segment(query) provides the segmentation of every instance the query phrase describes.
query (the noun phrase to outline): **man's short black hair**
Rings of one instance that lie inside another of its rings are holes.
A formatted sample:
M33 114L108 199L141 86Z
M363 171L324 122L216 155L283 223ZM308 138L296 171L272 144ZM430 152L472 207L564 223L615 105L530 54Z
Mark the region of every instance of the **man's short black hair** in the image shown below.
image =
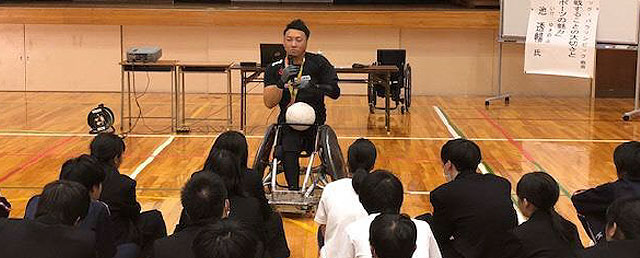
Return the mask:
M99 161L104 163L113 165L113 161L117 158L121 157L125 150L125 144L122 138L114 133L100 133L94 137L90 145L91 155L95 157Z
M476 172L477 168L480 163L482 159L481 153L480 149L477 144L472 141L465 139L459 139L449 140L441 149L441 158L443 163L450 161L456 168L459 173Z
M615 148L613 157L617 172L619 178L620 177L627 176L640 179L640 142L634 141L630 141L621 144Z
M255 257L257 240L255 236L248 230L242 227L228 219L224 219L214 224L211 224L201 230L197 235L192 244L192 250L196 258L250 258Z
M37 219L41 217L47 217L50 221L54 221L59 224L70 225L74 225L78 218L83 219L87 214L90 203L90 198L87 189L79 183L71 181L60 180L49 183L45 186L39 200L35 217Z
M202 171L195 174L184 186L181 193L181 201L184 208L191 221L212 220L218 220L222 217L226 198L227 200L227 192L223 181L219 176L207 171Z
M59 180L67 180L77 182L81 184L90 191L95 186L100 185L105 179L106 175L104 169L94 157L83 153L81 156L67 160L62 166Z
M359 199L365 209L369 214L378 213L384 213L399 214L401 208L404 195L403 186L399 179L389 171L381 170L377 170L366 175L360 187Z
M416 248L417 232L417 228L414 222L405 214L380 214L371 223L369 231L369 240L372 247L376 254L380 258L411 258Z
M287 25L283 33L283 35L286 35L286 32L291 29L299 30L305 33L307 39L309 38L311 33L310 31L304 22L300 19L295 19L297 20L294 20Z
M607 220L607 225L611 226L615 223L618 231L622 233L624 239L629 240L633 240L640 239L640 198L622 198L613 202L607 210L606 216Z

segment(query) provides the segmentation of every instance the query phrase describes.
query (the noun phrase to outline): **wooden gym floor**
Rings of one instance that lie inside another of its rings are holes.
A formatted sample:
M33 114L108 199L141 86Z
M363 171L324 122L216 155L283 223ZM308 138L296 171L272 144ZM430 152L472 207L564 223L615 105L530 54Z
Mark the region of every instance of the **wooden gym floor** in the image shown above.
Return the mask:
M640 131L639 122L622 122L620 114L632 108L632 100L555 98L513 96L509 106L496 102L485 110L483 97L437 97L415 96L410 114L400 115L399 111L394 111L392 117L392 133L388 136L384 130L384 117L381 111L369 116L365 96L343 96L337 101L328 100L328 123L337 131L343 152L353 140L359 137L368 137L376 144L379 154L376 168L390 169L403 180L406 193L403 211L413 216L431 211L428 192L444 182L439 155L440 146L451 137L465 137L475 140L483 150L484 172L494 173L510 179L513 187L525 172L544 170L554 176L561 186L561 196L557 206L560 213L580 226L569 198L572 192L616 179L612 158L613 149L621 142L638 138ZM68 159L87 152L91 136L87 134L86 114L100 102L112 108L119 120L120 95L116 93L40 93L4 92L0 97L0 191L13 205L12 217L22 217L27 200L33 195L39 193L45 184L57 178L61 164ZM126 139L127 149L120 172L132 175L138 182L138 199L145 209L160 209L164 215L169 233L173 231L181 209L179 197L180 188L193 172L200 169L217 133L226 128L222 122L199 122L191 125L192 133L185 135L171 134L167 129L169 121L146 119L139 121L137 126ZM316 226L311 217L290 216L285 218L285 227L293 258L316 257ZM250 147L250 164L266 127L278 115L264 108L260 95L250 95L247 135ZM224 117L224 95L204 94L187 95L187 108L192 117ZM168 94L149 93L139 99L144 116L169 115ZM238 122L239 99L234 95L234 119ZM581 232L583 243L588 244L588 238Z

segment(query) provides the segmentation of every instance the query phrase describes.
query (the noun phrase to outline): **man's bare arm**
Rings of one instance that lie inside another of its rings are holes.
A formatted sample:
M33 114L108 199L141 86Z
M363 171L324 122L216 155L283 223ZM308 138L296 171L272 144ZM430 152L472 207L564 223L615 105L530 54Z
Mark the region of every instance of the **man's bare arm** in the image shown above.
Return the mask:
M276 106L277 106L281 99L283 94L283 90L279 88L275 85L270 85L266 87L265 86L263 93L263 100L266 107L270 109L275 107Z

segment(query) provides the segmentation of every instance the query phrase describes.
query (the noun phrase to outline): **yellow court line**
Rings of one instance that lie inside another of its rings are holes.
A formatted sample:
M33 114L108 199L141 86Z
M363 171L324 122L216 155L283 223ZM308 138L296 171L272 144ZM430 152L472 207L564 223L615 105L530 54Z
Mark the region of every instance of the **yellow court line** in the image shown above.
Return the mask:
M295 220L287 218L283 218L283 221L288 222L289 222L298 226L305 230L305 231L316 234L317 232L317 228L312 227L305 223Z
M203 105L197 109L189 116L193 117L197 117L203 110L209 106L209 104L205 104Z

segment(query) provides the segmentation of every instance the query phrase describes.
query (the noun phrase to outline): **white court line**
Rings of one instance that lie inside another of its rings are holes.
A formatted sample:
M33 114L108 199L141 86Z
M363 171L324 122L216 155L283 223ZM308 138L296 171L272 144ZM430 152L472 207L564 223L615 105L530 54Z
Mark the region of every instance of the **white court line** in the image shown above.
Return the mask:
M448 121L443 113L439 107L435 106L433 106L433 108L436 113L447 129L451 135L453 137L457 139L457 138L461 138L461 137L453 128Z
M416 195L430 195L430 191L406 191L405 194Z
M634 140L635 139L572 139L534 138L529 138L517 139L517 138L513 141L528 142L554 142L597 143L621 143ZM0 136L29 137L93 137L96 136L92 134L70 133L45 133L23 132L0 132ZM337 139L348 139L353 140L361 138L366 138L372 140L396 140L419 141L446 141L454 138L440 137L377 137L355 136L342 136ZM182 138L215 138L220 134L210 135L182 135L160 134L130 134L126 137L137 138L165 138L169 137ZM469 140L476 141L509 141L508 139L502 138L468 138ZM262 136L246 136L247 139L260 139L265 138Z
M461 138L461 136L455 131L446 117L442 112L440 108L436 106L432 106L442 122L448 130L451 135L455 138ZM527 220L518 208L514 202L513 204L514 209L517 212L518 222L520 224ZM489 174L489 171L482 161L478 167L482 174Z
M96 135L85 134L81 134L61 133L40 133L20 132L6 132L4 133L0 133L0 136L14 136L35 137L87 137L94 136Z
M130 174L131 179L135 179L140 172L154 160L156 156L160 154L168 145L172 143L172 142L175 138L174 136L170 136L166 141L156 148L150 156L134 170L134 172Z

